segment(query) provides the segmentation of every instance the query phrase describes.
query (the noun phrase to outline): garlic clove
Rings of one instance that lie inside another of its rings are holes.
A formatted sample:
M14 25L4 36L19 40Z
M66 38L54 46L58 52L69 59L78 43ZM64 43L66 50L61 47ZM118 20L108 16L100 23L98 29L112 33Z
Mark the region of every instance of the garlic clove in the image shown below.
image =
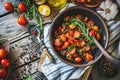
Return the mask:
M112 15L109 13L105 15L107 16L106 19L107 20L108 20L112 19Z
M105 1L102 1L100 5L100 8L105 9L106 8L105 3Z
M113 12L117 10L117 4L113 3L111 7L110 8L111 11Z
M110 0L106 0L105 2L106 8L110 8L111 7L113 2Z
M118 11L118 10L117 6L114 2L110 8L111 13L110 11L111 15L112 13L113 18L117 15Z
M111 16L111 19L113 19L115 15L111 13L110 12Z
M105 20L107 16L106 15L105 11L104 10L103 13L101 15Z
M118 11L117 10L113 13L109 13L112 15L112 19L117 15Z

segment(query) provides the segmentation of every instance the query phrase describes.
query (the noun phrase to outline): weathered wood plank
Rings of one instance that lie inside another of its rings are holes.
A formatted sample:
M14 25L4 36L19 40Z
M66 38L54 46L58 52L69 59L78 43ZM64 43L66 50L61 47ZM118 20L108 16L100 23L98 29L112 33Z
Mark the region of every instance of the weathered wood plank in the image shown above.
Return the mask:
M17 24L17 18L14 14L10 14L6 16L0 18L0 38L12 37L13 36L24 31L26 27L22 27Z

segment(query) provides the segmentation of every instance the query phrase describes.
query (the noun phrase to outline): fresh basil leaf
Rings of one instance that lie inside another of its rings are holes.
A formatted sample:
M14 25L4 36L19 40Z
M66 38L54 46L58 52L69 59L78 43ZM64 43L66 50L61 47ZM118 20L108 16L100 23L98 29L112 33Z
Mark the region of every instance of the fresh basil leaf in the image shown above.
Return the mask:
M70 52L72 50L72 46L69 46L68 48L68 52Z
M102 29L99 29L98 32L100 34L102 34Z

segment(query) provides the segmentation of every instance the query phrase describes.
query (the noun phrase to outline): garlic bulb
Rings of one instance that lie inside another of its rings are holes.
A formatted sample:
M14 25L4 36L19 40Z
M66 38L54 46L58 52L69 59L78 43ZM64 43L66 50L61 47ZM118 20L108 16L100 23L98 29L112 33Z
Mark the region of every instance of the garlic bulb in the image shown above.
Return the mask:
M102 1L97 11L103 18L107 20L111 20L111 19L115 18L116 14L117 16L118 11L117 4L112 2L111 0L104 0L106 1Z

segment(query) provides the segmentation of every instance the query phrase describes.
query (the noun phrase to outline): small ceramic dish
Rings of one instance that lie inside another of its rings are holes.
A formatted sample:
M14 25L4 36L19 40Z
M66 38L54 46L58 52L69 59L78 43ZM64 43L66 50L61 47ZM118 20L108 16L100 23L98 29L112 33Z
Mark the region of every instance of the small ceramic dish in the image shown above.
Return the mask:
M89 2L80 2L80 0L71 0L71 2L79 6L84 6L89 8L93 8L99 6L99 5L101 2L101 0L92 0Z
M98 69L101 75L105 77L114 77L118 74L119 70L114 67L109 61L108 63L108 59L107 61L104 57L104 59L102 59L98 65Z

